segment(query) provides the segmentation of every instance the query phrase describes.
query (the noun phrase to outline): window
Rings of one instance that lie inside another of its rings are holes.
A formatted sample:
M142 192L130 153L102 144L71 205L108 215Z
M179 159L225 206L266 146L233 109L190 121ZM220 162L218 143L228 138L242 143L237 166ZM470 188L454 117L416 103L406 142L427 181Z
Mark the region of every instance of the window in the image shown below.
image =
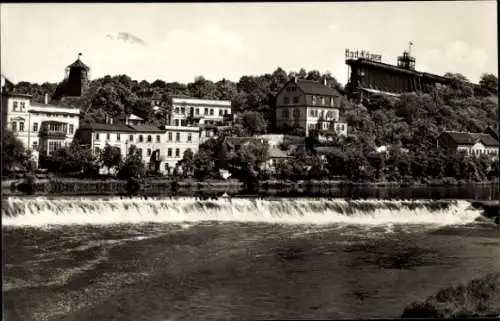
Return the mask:
M13 103L13 111L17 111L18 107L18 103L19 102L15 101Z
M214 114L214 109L211 108L210 111L210 115L213 116Z
M205 131L205 136L208 137L210 137L210 131L208 130Z
M37 132L38 130L38 123L35 122L33 125L33 132Z
M175 113L179 113L179 107L176 107L175 109Z
M321 104L323 104L324 106L325 102L325 97L321 97Z
M95 133L95 140L99 140L100 138L99 133Z
M299 102L299 97L297 96L296 95L293 99L293 103L296 104L300 103Z
M160 135L157 135L156 138L156 142L159 143L160 143L161 139Z
M226 108L226 110L224 110L224 114L226 115L230 113L229 112Z
M143 141L143 135L139 135L139 142L142 143Z
M142 158L143 152L142 153L142 148L138 148L137 151L139 156Z
M289 110L287 109L283 109L282 113L283 117L284 118L288 118L289 116Z
M285 96L284 99L284 104L289 104L290 102L290 98L287 96Z
M151 156L151 150L149 147L147 150L147 156Z
M164 170L167 171L169 170L169 166L168 163L165 163L164 166Z
M178 148L176 148L175 152L175 156L178 157L180 156L180 149Z
M193 141L192 140L192 134L190 133L188 133L187 140L189 142Z
M33 145L33 150L38 150L38 142L36 141L34 141L32 147Z
M168 148L167 153L168 157L171 157L172 155L172 149L170 148Z
M71 124L69 126L69 134L73 134L74 130L74 126L75 125Z
M204 115L208 115L208 108L204 108Z
M186 126L187 121L184 119L182 119L181 122L181 126Z
M20 110L23 111L25 110L25 102L20 102Z
M180 141L180 133L176 133L176 141Z
M182 107L181 109L181 113L184 114L185 114L185 110L186 112L185 107Z
M200 113L200 112L199 108L196 108L196 115L199 115Z
M310 111L310 116L313 117L314 117L314 111L312 108Z
M150 143L152 142L152 137L153 136L149 135L147 137L147 142Z
M171 141L172 141L172 132L168 132L168 140Z
M19 122L19 131L22 132L24 131L24 122Z
M134 136L132 135L129 136L129 141L132 142L133 142L134 138Z
M110 140L111 138L111 137L110 133L107 133L107 140Z
M179 126L179 119L175 119L175 126Z
M223 116L223 110L221 109L219 109L219 116Z
M117 137L116 135L117 139L117 141L120 141L121 139L120 133L117 133Z

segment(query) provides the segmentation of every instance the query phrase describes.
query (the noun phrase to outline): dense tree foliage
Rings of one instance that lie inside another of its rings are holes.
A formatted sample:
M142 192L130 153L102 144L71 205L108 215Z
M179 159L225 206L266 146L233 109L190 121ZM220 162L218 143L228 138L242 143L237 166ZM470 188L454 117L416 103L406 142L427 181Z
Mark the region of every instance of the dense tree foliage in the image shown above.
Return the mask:
M2 152L2 171L5 172L16 168L23 169L29 160L29 156L25 150L22 142L9 130L6 129L2 131L2 136L0 148Z

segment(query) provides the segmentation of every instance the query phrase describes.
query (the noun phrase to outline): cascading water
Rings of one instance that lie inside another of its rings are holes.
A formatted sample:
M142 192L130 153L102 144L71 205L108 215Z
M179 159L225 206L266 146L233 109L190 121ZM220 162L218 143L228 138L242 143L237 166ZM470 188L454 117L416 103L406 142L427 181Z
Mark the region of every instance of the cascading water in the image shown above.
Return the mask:
M411 224L459 225L472 222L481 214L480 210L472 208L468 201L436 201L428 200L412 201L364 200L348 201L340 199L329 200L321 199L285 199L273 200L251 199L221 199L213 201L199 201L193 198L161 199L131 199L109 198L102 199L94 198L62 198L58 199L40 198L10 198L5 200L2 209L3 226L28 226L37 227L51 225L97 225L135 223L174 223L212 221L229 222L249 222L295 224L345 224L366 225Z

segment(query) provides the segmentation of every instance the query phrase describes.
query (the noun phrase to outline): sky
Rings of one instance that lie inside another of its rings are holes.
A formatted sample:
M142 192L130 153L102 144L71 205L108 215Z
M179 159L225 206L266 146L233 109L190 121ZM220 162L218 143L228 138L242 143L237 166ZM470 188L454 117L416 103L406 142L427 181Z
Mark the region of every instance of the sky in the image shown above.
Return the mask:
M136 80L192 82L198 74L214 81L225 79L238 81L241 76L271 73L279 66L288 72L297 71L302 67L308 70L330 71L341 84L347 83L348 71L345 61L345 48L367 50L374 54L381 54L383 62L394 64L398 56L413 42L411 53L416 59L416 70L442 75L447 72L461 73L475 83L483 73L497 74L498 66L496 1L439 1L434 2L310 2L274 3L154 3L96 4L92 3L28 4L0 4L1 73L15 83L21 81L38 82L58 82L63 79L65 67L76 60L78 53L82 53L81 60L92 69L89 76L93 79L108 75L125 74Z

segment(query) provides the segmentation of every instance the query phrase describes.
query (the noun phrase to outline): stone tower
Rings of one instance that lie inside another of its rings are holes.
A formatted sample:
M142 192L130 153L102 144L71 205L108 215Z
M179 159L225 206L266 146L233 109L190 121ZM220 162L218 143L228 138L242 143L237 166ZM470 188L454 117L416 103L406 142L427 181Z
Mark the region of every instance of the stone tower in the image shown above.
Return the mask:
M90 68L83 63L80 59L82 54L80 52L76 61L70 65L66 67L65 79L63 81L58 87L54 93L52 99L59 100L65 97L81 97L88 87L89 83L89 74Z

